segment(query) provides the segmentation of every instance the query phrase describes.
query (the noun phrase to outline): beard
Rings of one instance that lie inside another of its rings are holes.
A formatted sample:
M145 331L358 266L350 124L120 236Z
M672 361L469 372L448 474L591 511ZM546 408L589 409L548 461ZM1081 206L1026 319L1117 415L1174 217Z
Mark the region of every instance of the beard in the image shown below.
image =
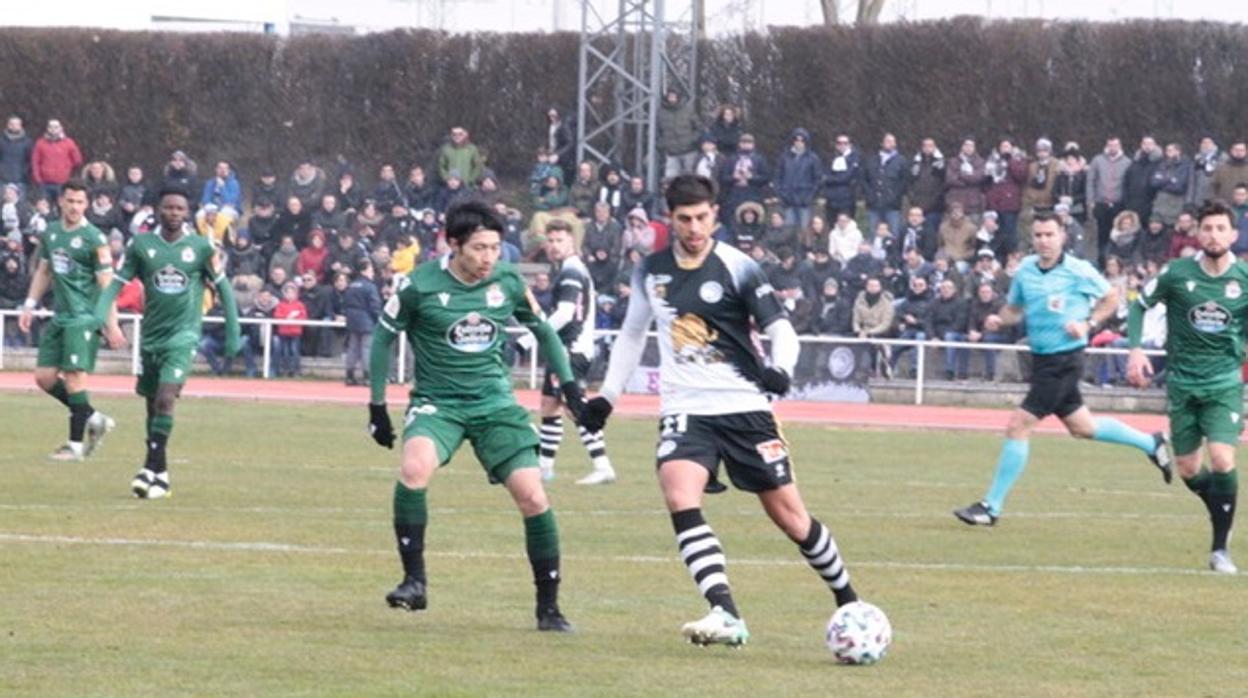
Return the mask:
M1229 248L1224 248L1216 250L1211 250L1207 248L1202 248L1202 251L1205 256L1213 260L1217 260L1219 259L1229 252Z

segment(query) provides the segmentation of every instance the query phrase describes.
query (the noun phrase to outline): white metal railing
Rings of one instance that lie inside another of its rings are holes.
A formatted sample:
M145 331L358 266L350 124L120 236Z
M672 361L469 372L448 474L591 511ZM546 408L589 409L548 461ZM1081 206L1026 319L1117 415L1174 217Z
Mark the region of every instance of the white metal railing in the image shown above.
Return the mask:
M853 336L827 336L803 335L798 338L803 345L863 345L913 348L915 373L914 402L917 406L923 404L925 389L926 350L936 350L948 348L1019 353L1030 352L1029 346L1019 344L996 344L935 340L864 338ZM272 338L274 325L296 325L310 327L346 329L345 321L303 320L287 320L268 318L240 318L240 324L257 325L261 326L262 377L271 378ZM133 338L131 342L131 372L137 375L140 365L142 315L125 313L118 316L120 323L133 323ZM5 345L2 339L5 335L6 323L21 315L21 310L0 310L0 370L5 368ZM539 384L539 351L530 350L527 359L527 376L530 389L536 389ZM396 372L398 381L402 383L406 381L407 342L401 338L399 342ZM1130 349L1088 347L1085 352L1095 355L1127 355ZM620 330L595 330L595 339L619 336ZM511 335L522 335L528 331L521 327L508 327L504 330ZM205 323L223 323L225 319L217 315L202 318ZM1145 350L1147 356L1162 357L1166 353L1161 350ZM40 309L34 313L38 317L50 317L52 312ZM647 332L647 339L657 339L656 332Z

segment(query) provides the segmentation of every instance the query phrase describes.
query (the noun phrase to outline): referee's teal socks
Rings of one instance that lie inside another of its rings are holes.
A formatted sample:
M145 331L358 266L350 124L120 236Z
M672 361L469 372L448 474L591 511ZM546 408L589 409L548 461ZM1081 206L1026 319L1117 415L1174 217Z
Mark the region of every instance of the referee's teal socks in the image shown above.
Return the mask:
M1029 440L1006 439L1001 451L992 483L984 500L985 505L994 516L1000 515L1006 497L1025 469L1029 452Z
M1132 428L1115 419L1107 417L1096 417L1094 423L1093 440L1130 446L1134 447L1150 455L1157 449L1157 443L1153 436Z

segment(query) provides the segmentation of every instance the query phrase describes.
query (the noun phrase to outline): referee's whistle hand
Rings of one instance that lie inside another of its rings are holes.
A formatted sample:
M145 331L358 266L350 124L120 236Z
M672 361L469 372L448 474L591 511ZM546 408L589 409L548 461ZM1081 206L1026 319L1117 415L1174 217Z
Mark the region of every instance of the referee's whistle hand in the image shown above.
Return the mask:
M1086 321L1071 321L1065 327L1067 334L1074 338L1082 338L1086 336L1090 327Z

